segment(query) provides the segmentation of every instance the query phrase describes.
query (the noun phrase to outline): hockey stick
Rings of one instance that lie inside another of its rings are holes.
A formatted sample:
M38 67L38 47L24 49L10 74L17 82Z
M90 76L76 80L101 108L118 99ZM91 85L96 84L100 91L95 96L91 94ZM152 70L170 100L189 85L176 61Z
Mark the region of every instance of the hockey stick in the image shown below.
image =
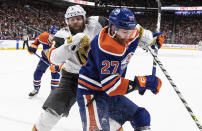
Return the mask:
M86 107L89 107L92 102L94 101L97 96L96 93L94 96L93 94L93 98L86 104Z
M34 53L39 59L49 66L51 65L47 62L41 57L36 53Z
M185 99L182 95L181 93L174 82L173 81L168 73L161 62L158 58L156 53L154 52L152 48L148 46L148 49L152 56L153 56L154 60L159 66L168 80L175 91L182 102L191 116L194 121L200 130L201 131L202 131L202 127L200 123L194 114L190 107L187 103Z
M42 61L49 66L51 65L47 62L36 53L32 53L35 55ZM29 48L28 42L27 44L26 42L27 48Z
M161 14L161 4L160 0L156 0L158 4L158 12L157 25L156 32L160 32L160 28ZM153 64L152 75L155 75L156 73L156 65L157 65L155 61L156 60L153 60ZM154 45L155 49L154 50L157 55L158 53L158 47L157 49L156 45Z

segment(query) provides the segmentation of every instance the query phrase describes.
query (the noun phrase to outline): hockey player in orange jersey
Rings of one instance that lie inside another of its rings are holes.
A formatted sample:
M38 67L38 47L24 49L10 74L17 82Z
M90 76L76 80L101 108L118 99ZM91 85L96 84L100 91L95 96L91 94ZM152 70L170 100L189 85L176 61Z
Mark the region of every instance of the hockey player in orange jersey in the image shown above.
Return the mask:
M41 52L42 57L41 57L39 62L34 73L34 81L33 79L34 90L28 94L30 98L38 94L39 88L40 90L41 83L41 79L43 75L46 71L49 66L50 66L51 74L51 90L53 90L59 84L60 74L58 73L59 69L59 66L50 65L48 59L47 52L48 50L51 46L51 40L53 39L53 35L59 30L57 27L51 27L49 31L49 34L48 32L44 32L40 34L30 46L29 48L28 46L28 52L31 54L35 54L37 50L39 45L42 44L43 50Z

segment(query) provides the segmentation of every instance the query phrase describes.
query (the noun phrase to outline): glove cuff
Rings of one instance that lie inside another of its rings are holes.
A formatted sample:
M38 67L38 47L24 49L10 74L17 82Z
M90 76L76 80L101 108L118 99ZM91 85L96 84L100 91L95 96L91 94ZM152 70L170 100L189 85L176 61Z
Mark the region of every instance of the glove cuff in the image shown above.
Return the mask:
M135 76L135 80L139 94L141 95L145 95L144 94L146 90L145 86L146 88L146 83L147 79L146 76Z
M129 83L128 88L126 94L127 94L135 90L138 90L138 86L135 81L130 81L129 79Z
M139 87L146 87L147 77L145 76L136 76L135 79L136 84L137 83Z

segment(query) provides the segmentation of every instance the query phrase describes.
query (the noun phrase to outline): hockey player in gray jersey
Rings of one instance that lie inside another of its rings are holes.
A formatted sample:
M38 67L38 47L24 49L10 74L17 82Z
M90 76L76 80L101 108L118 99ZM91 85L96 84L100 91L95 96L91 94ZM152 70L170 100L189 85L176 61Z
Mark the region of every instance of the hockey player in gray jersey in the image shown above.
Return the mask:
M86 62L88 53L88 49L91 41L104 26L106 26L107 21L104 17L92 16L86 19L86 13L84 9L78 5L70 6L67 10L65 16L65 20L68 26L60 30L55 34L53 42L54 43L52 47L49 51L49 62L54 65L63 65L62 70L62 75L60 81L59 87L52 91L46 100L43 106L43 111L40 115L32 130L33 131L50 131L57 123L63 116L68 117L69 111L72 106L76 101L76 93L78 77L78 74L81 67Z

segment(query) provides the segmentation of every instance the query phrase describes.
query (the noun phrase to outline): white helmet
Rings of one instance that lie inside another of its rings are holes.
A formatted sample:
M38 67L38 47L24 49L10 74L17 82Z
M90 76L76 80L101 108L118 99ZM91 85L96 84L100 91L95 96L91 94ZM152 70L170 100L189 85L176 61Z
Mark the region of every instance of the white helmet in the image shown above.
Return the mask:
M84 20L86 19L86 11L79 5L76 5L68 7L65 14L65 18L67 19L71 17L78 16L83 16ZM66 23L68 23L67 20Z

